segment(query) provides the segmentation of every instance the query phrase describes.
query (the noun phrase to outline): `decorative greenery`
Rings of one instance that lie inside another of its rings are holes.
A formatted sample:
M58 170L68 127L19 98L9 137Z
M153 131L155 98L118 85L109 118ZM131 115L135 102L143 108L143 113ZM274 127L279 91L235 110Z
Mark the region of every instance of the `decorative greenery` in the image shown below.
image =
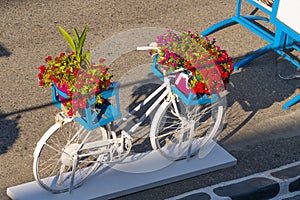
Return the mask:
M88 57L90 57L90 52L87 52L83 54L82 53L83 46L86 38L86 34L88 26L89 25L86 25L82 33L79 35L77 30L74 26L73 28L73 32L75 39L75 41L60 25L58 28L63 36L66 40L73 52L75 52L77 58L80 62L87 58Z
M86 38L86 34L88 26L86 25L82 33L79 36L77 29L73 28L75 40L61 27L58 27L61 33L73 51L71 54L60 53L57 57L48 56L45 61L48 65L42 65L38 68L39 72L38 76L39 80L39 86L48 87L54 84L59 88L67 88L64 92L68 95L68 99L63 99L62 103L68 115L71 116L75 115L78 109L86 108L88 100L96 96L96 104L100 104L104 101L101 96L101 91L109 89L109 88L112 75L108 73L109 68L104 63L105 59L101 58L98 64L91 63L91 56L90 52L83 52L83 46Z
M159 55L158 62L162 67L163 69L171 72L184 67L184 73L188 74L189 78L188 82L192 92L197 95L212 94L217 94L223 90L228 82L230 75L233 71L232 58L228 56L227 52L225 50L221 50L220 47L215 45L216 39L211 40L196 33L192 33L191 31L186 31L179 35L172 31L168 31L168 32L157 37L158 47L159 51L153 50L149 54L158 53Z

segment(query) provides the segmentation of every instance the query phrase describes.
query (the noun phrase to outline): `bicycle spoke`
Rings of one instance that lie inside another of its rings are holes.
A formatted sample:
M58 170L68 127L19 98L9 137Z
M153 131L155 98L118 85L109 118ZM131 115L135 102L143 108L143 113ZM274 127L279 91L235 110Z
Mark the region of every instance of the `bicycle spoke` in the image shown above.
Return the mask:
M161 106L157 114L155 122L157 125L153 129L155 132L154 142L151 144L156 146L164 156L172 160L182 159L187 155L195 154L205 143L215 138L219 133L220 122L216 120L223 117L223 111L219 113L217 112L220 107L218 100L215 104L196 105L190 106L185 104L179 100L179 102L166 102L164 106ZM201 143L195 140L199 140L204 141Z
M77 187L97 169L100 163L96 161L99 155L92 155L94 151L87 149L80 151L81 144L84 142L95 142L99 140L107 140L107 134L104 128L100 127L92 131L88 131L76 122L73 121L65 124L61 127L53 126L51 134L45 134L46 139L40 139L46 142L40 147L39 152L35 154L34 163L34 175L39 184L46 189L55 193L68 191ZM78 158L78 162L73 161L73 157ZM80 157L80 154L84 154L84 157Z

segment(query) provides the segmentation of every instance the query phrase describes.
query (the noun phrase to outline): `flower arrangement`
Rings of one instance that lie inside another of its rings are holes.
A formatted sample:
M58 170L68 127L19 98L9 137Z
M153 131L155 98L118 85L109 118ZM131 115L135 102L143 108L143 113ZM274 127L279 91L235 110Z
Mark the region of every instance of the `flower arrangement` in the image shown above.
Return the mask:
M171 72L184 67L184 73L189 75L188 83L192 92L197 95L201 96L205 94L209 95L220 93L226 86L229 80L230 75L233 71L232 58L228 56L227 52L225 50L221 50L220 47L215 45L216 39L211 40L196 33L192 33L191 31L186 31L179 35L172 31L168 31L168 32L157 37L157 45L159 50L152 50L150 54L158 53L158 63L162 66L163 70L171 71Z
M75 40L60 26L58 28L68 43L72 50L71 54L61 53L55 57L49 56L45 59L46 65L42 65L37 69L39 70L38 77L40 86L47 87L53 86L53 83L59 89L67 94L68 98L66 99L62 97L61 98L63 109L67 114L69 116L77 115L76 114L78 110L87 107L87 101L91 98L96 96L96 104L103 104L103 99L101 96L101 92L109 88L112 75L108 73L109 68L105 64L105 59L101 58L97 64L91 62L91 56L90 52L82 53L83 45L86 37L87 25L86 25L83 31L80 35L75 27L73 29Z
M86 102L90 99L96 96L96 103L101 104L102 104L104 100L101 96L100 92L107 90L110 86L110 81L112 77L112 75L108 72L109 68L104 64L105 60L104 58L100 58L98 64L92 63L91 64L87 63L87 65L83 65L77 77L76 81L74 85L73 94L73 98L71 102L70 103L72 104L73 108L86 108ZM75 111L74 109L73 112Z
M67 55L64 53L59 53L61 54L53 59L51 55L44 59L48 66L42 65L38 68L40 73L38 74L39 82L40 86L48 87L52 85L54 83L58 85L58 86L66 84L70 89L73 86L76 79L76 77L78 73L81 68L82 63L77 57L73 51L72 53Z

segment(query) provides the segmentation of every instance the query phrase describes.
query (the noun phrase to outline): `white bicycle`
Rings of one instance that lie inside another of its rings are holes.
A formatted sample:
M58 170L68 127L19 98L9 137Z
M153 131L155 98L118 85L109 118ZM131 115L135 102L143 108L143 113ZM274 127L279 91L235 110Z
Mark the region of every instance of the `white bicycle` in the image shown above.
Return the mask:
M95 107L95 100L91 99L88 106L81 117L68 117L61 111L57 116L57 121L42 137L37 144L34 154L34 161L33 166L34 176L39 185L49 191L54 193L69 192L78 187L103 164L108 164L117 162L123 159L130 153L132 146L132 135L151 113L154 115L151 125L149 137L152 149L159 152L165 157L173 161L189 158L195 155L204 155L209 152L209 147L221 132L226 102L225 94L221 93L210 96L205 95L201 97L197 97L191 93L187 95L181 92L178 83L182 81L187 82L187 78L184 74L184 69L180 69L168 74L161 66L157 64L157 55L155 55L151 69L158 76L163 83L138 105L131 110L127 115L121 118L119 99L119 83L116 82L111 84L111 89L103 92L102 95L106 100L104 104L99 108ZM123 130L115 131L123 123L130 119L130 117L140 110L146 107L146 111L132 127L127 131ZM64 95L53 85L52 95L54 103L59 107L60 103L59 95ZM137 50L149 50L155 47L141 47Z

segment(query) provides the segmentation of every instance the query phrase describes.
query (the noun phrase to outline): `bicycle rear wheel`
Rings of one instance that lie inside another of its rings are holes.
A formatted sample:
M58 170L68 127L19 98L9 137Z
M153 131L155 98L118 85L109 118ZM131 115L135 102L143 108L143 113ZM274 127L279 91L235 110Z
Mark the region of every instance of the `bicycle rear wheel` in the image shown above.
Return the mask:
M192 105L194 106L185 105L180 99L176 100L165 101L159 108L155 115L151 128L150 134L152 149L158 149L162 155L171 160L179 160L197 154L197 153L203 157L212 149L211 145L219 135L222 129L225 103L225 97L218 99L215 103L202 105L203 104Z
M86 178L87 178L99 167L101 158L97 155L92 155L92 149L86 150L80 150L83 142L90 142L102 140L107 140L107 135L106 130L102 127L89 131L75 121L66 123L62 126L56 122L43 136L38 143L34 153L34 161L33 166L34 176L39 185L51 192L58 193L69 191L80 186Z

